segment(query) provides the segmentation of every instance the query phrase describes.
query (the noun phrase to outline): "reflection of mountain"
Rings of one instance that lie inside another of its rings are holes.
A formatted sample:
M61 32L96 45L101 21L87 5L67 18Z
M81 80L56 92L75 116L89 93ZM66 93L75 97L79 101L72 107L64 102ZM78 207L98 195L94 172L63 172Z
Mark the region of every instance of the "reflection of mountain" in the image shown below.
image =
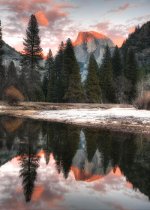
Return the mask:
M87 149L86 146L87 144L83 131L81 131L81 136L79 145L79 149L77 151L73 159L72 164L72 168L71 168L74 174L76 180L94 181L95 180L99 179L105 175L105 174L109 173L112 168L110 163L108 166L105 173L104 172L103 161L103 157L97 148L90 162L88 159Z
M22 120L14 118L6 119L6 117L0 119L0 166L11 160L14 156L20 156L21 166L22 170L20 173L22 177L24 190L28 190L29 196L26 200L30 200L34 187L39 159L39 151L43 150L44 152L45 161L48 165L50 155L52 152L55 160L58 173L63 173L65 179L68 178L70 170L72 170L76 180L86 181L90 182L101 178L108 174L110 170L114 170L119 167L121 171L126 177L127 180L132 183L133 187L138 189L150 198L150 188L149 179L150 169L149 165L150 159L150 143L147 138L140 137L129 134L123 134L91 129L81 129L75 126L55 123L51 123L28 120Z
M76 152L76 154L74 158L73 157L72 167L73 168L71 168L74 174L76 180L88 181L88 182L96 180L101 178L104 176L108 173L109 173L112 168L111 165L108 166L107 171L108 172L104 173L101 153L97 149L96 151L91 162L88 161L87 157L87 153L84 151L80 149Z

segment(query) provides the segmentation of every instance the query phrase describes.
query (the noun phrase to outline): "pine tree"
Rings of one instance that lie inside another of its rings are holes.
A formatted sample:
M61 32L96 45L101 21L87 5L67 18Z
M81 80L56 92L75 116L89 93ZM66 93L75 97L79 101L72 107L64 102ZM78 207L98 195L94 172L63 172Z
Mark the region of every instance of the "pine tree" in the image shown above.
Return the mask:
M26 61L27 59L30 65L32 70L36 67L35 66L42 57L42 48L40 46L40 41L39 32L38 23L36 18L35 15L32 14L29 21L28 27L26 31L26 38L25 38L23 43L24 45L24 53L26 56Z
M12 85L16 86L18 82L18 77L16 72L16 68L13 61L11 61L8 67L7 76L6 86L8 87L8 86Z
M113 77L116 78L122 75L122 65L121 58L119 50L120 49L116 46L113 54L112 61L113 73Z
M45 64L45 73L42 84L42 87L45 98L45 102L47 100L48 86L49 81L50 79L50 75L51 69L54 65L54 61L51 49L49 49L49 51L47 55L47 58Z
M128 88L128 90L126 92L128 102L130 103L136 98L137 94L137 88L138 74L138 70L136 61L134 51L132 49L128 49L127 53L125 66L124 73L125 76L129 83L130 88Z
M5 84L5 69L3 65L3 52L4 54L3 49L3 44L2 35L1 20L0 22L0 101L2 99L3 89L3 88Z
M25 74L23 71L19 77L19 82L18 80L19 85L18 83L19 89L21 91L25 98L26 99L28 100L28 95L29 95L27 91L28 91L28 88Z
M38 24L36 19L35 15L32 14L30 18L26 32L26 38L25 38L23 43L24 45L24 55L22 61L22 71L26 71L23 73L25 73L28 83L28 96L29 100L38 101L39 101L43 100L44 96L42 90L42 86L40 78L40 74L39 70L40 70L39 62L42 58L42 49L40 46L40 41Z
M85 88L87 100L87 102L92 103L100 103L101 101L101 91L99 83L98 74L98 67L97 63L93 54L90 56L88 68L88 72L87 79L85 83Z
M65 94L64 98L67 102L74 103L79 103L83 101L84 100L84 96L83 89L81 81L80 71L78 63L76 61L76 64L74 64L73 72L71 74L69 80L69 84L67 92Z
M49 50L46 61L45 65L46 75L49 80L50 78L51 69L54 65L54 60L53 55L51 49L49 49Z
M63 100L63 93L64 95L63 91L62 84L63 83L62 79L62 75L64 63L64 49L65 47L63 42L61 42L58 52L56 55L55 60L55 66L57 78L56 90L57 102L62 102Z
M61 86L62 84L62 91L63 101L66 102L79 102L83 101L84 95L83 96L83 91L81 81L79 66L76 59L73 46L71 41L72 40L68 39L64 50L63 61L63 67L61 81L62 81Z
M66 93L67 93L69 85L69 80L70 76L72 73L75 67L73 66L76 65L76 59L73 47L71 40L72 39L68 39L66 45L65 49L64 50L64 62L62 76L62 84L63 98L64 102L66 102L65 97L64 99Z
M102 63L100 70L100 84L102 91L102 98L103 102L112 103L116 101L114 86L113 81L113 77L112 62L111 57L110 50L108 46L106 46L104 57Z
M121 103L125 102L124 101L124 81L123 72L123 68L120 52L118 47L116 46L114 51L113 54L112 59L113 75L114 85L116 98L116 102Z
M1 20L0 21L0 68L2 65L2 61L3 49L2 48L3 46L2 33Z
M47 76L45 75L43 79L43 81L42 88L45 100L46 102L47 98L48 86L48 81L49 81Z
M57 80L56 73L54 59L52 53L50 49L49 53L48 62L47 60L49 68L48 69L49 74L48 83L47 97L47 101L50 102L55 102L57 101L56 90L56 78Z

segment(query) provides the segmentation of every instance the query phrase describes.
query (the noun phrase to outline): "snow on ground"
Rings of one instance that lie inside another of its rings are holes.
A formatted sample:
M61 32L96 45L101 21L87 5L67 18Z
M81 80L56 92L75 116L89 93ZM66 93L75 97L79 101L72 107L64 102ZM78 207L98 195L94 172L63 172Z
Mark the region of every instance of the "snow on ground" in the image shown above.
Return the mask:
M94 120L95 121L99 120L112 119L116 120L120 118L121 119L129 119L133 118L133 120L136 120L147 123L150 123L150 111L144 110L137 110L134 108L112 108L110 109L80 109L60 110L56 110L44 111L40 111L38 114L40 119L57 119L61 121L68 120L66 121L71 120L79 122L80 121L90 121L90 122Z
M55 110L32 110L32 108L28 110L21 110L16 108L16 106L14 110L9 107L8 108L0 107L0 114L3 115L7 115L19 117L43 120L54 122L59 122L79 125L84 126L88 126L97 127L116 130L119 131L127 132L144 133L150 134L150 111L146 110L138 110L134 108L116 108L118 107L108 109L96 108L89 108L87 109L79 108Z

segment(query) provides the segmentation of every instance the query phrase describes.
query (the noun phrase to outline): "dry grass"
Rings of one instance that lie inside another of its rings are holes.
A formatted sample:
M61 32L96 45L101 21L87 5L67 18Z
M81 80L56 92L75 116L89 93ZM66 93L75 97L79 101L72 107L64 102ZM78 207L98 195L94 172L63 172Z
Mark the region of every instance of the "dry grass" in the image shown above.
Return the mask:
M119 108L129 108L133 107L132 105L124 104L96 104L80 103L55 103L39 102L22 102L18 104L22 107L22 109L42 110L56 110L73 109L102 109Z
M23 95L17 88L13 86L9 86L4 92L6 100L7 100L10 105L16 104L20 101L23 101L24 100L24 96Z
M146 91L143 95L143 96L138 98L134 103L134 106L138 109L143 109L150 110L150 91Z
M5 109L10 110L8 109L15 110L57 110L74 109L102 109L119 108L131 108L134 106L127 104L91 104L85 103L57 103L39 102L19 102L17 106L12 106L14 107L8 106L8 104L3 101L0 101L0 105L5 107L0 109Z

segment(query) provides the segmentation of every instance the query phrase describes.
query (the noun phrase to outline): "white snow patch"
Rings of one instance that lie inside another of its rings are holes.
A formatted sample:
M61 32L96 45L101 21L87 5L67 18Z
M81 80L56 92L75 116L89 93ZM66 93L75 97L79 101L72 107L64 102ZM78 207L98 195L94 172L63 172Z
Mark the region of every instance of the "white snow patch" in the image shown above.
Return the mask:
M63 120L70 121L68 120L80 122L90 121L95 121L99 120L99 121L107 119L114 119L115 122L117 121L115 119L128 119L133 118L133 120L137 120L142 122L145 123L150 123L150 111L144 110L137 110L134 108L113 108L109 109L105 109L107 110L101 109L80 109L62 110L58 110L42 111L38 113L39 118L48 119L53 119L58 120L62 119Z

